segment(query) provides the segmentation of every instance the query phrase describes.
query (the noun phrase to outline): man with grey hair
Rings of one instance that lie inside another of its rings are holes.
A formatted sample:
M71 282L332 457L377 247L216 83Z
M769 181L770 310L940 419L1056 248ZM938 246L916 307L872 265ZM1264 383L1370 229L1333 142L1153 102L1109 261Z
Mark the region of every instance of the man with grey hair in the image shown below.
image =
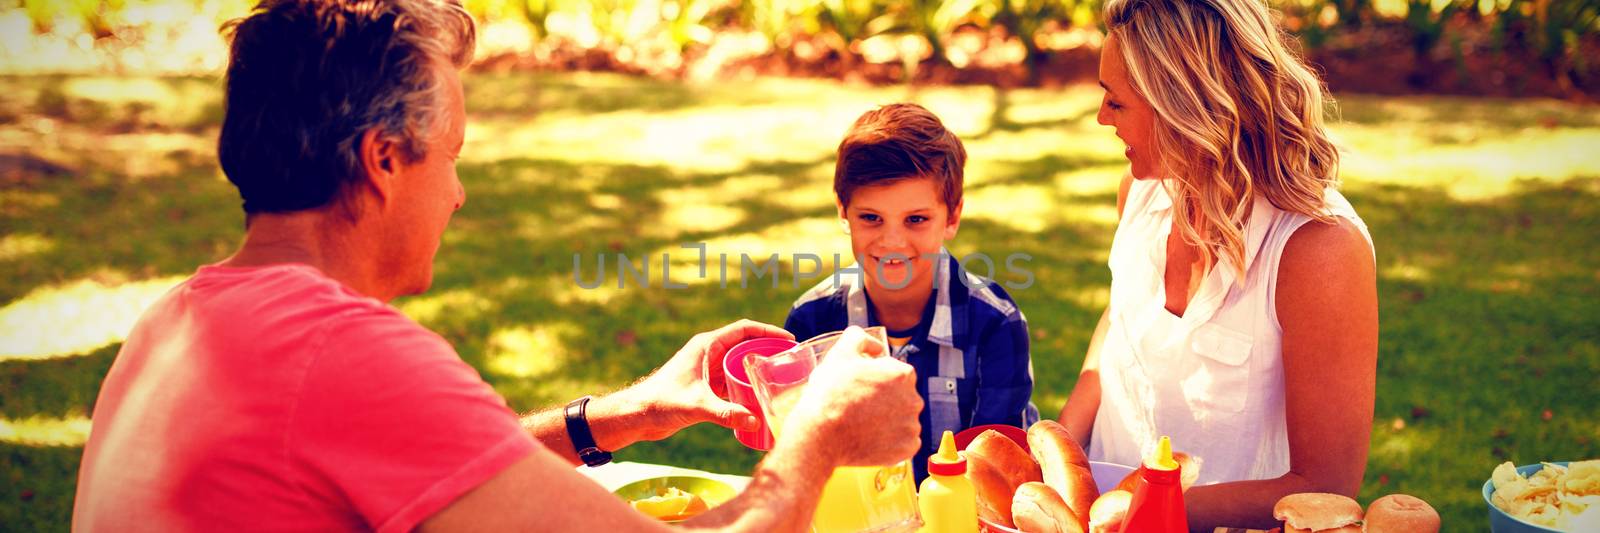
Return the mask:
M744 429L757 423L752 413L721 398L725 385L711 366L742 339L789 335L778 328L745 320L696 336L648 377L621 391L520 418L445 341L387 305L394 297L426 291L439 238L466 195L454 168L467 127L459 70L471 58L473 22L458 4L436 0L267 0L234 25L219 154L222 169L239 191L246 214L246 239L234 255L200 270L153 305L131 331L100 391L78 481L74 531L302 530L440 530L644 531L665 529L576 472L572 465L604 463L613 451L642 440L661 439L700 421ZM685 523L685 528L806 531L823 484L836 466L890 464L916 452L920 404L910 367L881 355L885 347L852 328L828 356L785 423L781 437L738 497Z

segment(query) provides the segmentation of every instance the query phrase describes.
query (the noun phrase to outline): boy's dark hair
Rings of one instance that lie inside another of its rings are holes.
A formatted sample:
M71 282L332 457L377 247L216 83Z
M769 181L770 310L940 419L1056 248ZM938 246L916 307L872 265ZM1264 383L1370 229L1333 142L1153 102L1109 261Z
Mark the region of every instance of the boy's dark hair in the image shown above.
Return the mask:
M862 187L912 178L928 178L934 181L947 208L952 214L961 201L963 186L963 171L966 155L962 142L944 126L937 116L917 104L898 103L883 106L862 115L852 126L839 146L834 179L834 190L840 203L847 206L854 191Z
M226 75L225 110L218 146L219 163L227 178L238 188L246 214L314 209L332 203L347 184L361 176L360 143L365 132L375 127L401 144L401 157L417 160L427 151L426 140L430 127L443 117L439 89L442 81L434 68L444 62L463 68L470 59L475 39L474 22L456 0L262 0L247 17L229 22L223 30L231 36L230 60Z

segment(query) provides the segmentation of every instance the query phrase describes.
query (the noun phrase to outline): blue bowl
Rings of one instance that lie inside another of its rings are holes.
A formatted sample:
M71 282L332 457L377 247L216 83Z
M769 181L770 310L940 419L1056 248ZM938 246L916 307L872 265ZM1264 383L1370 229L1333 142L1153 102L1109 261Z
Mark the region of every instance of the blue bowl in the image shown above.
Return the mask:
M1492 478L1484 483L1482 490L1482 496L1488 508L1490 530L1494 533L1561 533L1561 531L1533 524L1511 516L1494 505L1491 499L1494 489ZM1516 471L1524 477L1528 477L1542 469L1544 463L1516 467ZM1564 466L1568 465L1567 461L1549 463Z

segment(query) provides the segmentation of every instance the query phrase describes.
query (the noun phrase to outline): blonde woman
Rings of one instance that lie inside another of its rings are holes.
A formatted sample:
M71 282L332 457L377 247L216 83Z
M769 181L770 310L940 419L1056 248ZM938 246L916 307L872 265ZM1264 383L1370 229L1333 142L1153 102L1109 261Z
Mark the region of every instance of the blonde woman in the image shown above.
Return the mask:
M1336 190L1338 154L1323 127L1323 84L1287 46L1268 9L1258 0L1109 0L1104 10L1109 29L1098 74L1105 93L1098 119L1126 143L1131 169L1118 194L1119 222L1108 261L1113 273L1110 302L1091 340L1082 372L1060 419L1095 460L1137 465L1162 434L1200 460L1198 485L1186 494L1191 529L1209 532L1216 525L1272 527L1272 506L1283 495L1302 492L1358 493L1363 478L1372 421L1378 326L1374 251L1365 224Z

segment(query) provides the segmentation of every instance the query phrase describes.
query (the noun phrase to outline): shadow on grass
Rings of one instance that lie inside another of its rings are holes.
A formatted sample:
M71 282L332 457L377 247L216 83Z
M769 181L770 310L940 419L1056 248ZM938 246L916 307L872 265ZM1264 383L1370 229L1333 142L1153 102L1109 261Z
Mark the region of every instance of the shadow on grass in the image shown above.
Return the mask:
M70 525L77 478L78 464L82 456L82 448L78 446L39 447L0 442L0 464L5 464L5 472L0 472L6 482L0 484L0 521L6 531L66 531Z
M587 115L627 111L662 112L681 112L700 107L739 107L769 105L786 101L809 100L827 91L824 83L787 80L775 83L767 79L741 83L685 83L648 79L612 73L519 73L475 73L466 87L469 112L475 115L499 115L534 116L549 111Z
M115 133L138 131L199 131L220 123L223 113L219 78L194 77L141 78L135 79L57 75L0 76L0 84L8 89L0 97L0 124L13 123L26 114L35 113L46 118L99 128Z
M993 105L988 128L978 134L966 137L964 141L968 143L986 138L997 133L1014 133L1037 129L1055 129L1069 126L1095 116L1099 112L1099 107L1088 107L1074 115L1055 119L1021 122L1013 120L1009 114L1013 111L1011 90L1004 88L993 88Z
M1442 125L1460 126L1465 125L1485 126L1503 130L1514 130L1533 127L1554 128L1579 128L1600 126L1600 113L1582 112L1582 108L1577 112L1568 104L1552 100L1513 100L1431 95L1396 97L1392 96L1340 95L1337 99L1340 120L1356 124L1378 126L1395 124Z

